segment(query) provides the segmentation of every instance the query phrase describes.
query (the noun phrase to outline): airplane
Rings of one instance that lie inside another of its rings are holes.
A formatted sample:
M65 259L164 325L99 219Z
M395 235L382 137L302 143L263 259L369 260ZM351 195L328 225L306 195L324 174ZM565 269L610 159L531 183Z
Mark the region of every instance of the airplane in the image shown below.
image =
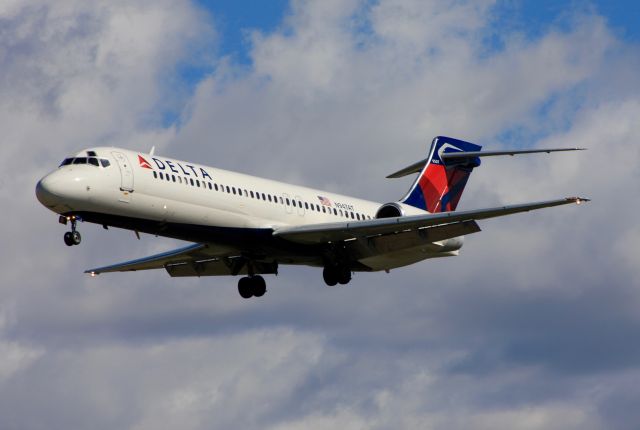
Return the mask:
M433 138L427 157L388 176L394 178L419 173L404 198L386 203L380 203L158 156L154 152L144 153L113 147L90 148L63 160L58 168L41 179L36 185L36 195L41 204L59 215L59 222L71 227L64 235L65 245L72 246L82 243L76 222L84 221L110 227L133 230L139 240L140 232L192 242L189 246L147 257L84 271L92 276L109 272L122 272L164 268L171 277L243 275L238 282L238 291L242 298L261 297L266 293L266 283L262 275L276 275L282 265L302 265L322 268L324 282L330 286L349 283L355 272L388 271L428 259L458 255L465 235L481 231L476 221L555 206L586 202L590 199L575 197L473 210L455 211L472 170L480 166L482 157L583 150L583 148L483 151L480 145L444 136Z

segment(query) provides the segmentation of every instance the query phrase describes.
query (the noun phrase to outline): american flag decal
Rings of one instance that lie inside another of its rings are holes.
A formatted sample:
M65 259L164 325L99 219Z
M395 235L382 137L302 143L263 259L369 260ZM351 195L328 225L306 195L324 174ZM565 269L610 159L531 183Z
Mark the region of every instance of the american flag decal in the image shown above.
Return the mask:
M325 206L330 206L332 205L331 201L327 198L322 196L317 196L321 204Z

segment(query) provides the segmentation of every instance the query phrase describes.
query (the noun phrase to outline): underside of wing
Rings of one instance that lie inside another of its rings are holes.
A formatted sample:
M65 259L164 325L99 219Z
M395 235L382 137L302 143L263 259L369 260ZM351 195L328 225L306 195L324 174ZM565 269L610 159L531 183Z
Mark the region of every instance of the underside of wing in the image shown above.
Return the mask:
M291 227L282 227L275 230L274 235L293 242L307 244L318 244L391 234L432 228L434 233L438 231L439 236L446 236L446 230L438 230L434 228L447 225L503 216L518 213L544 208L574 203L578 204L589 200L576 197L562 199L476 210L448 212L410 216L388 218L351 222L328 223ZM452 236L448 236L436 240L443 240Z
M197 243L186 247L142 258L84 271L92 275L111 272L120 272L159 269L164 268L172 277L195 276L220 276L244 274L248 272L247 260L236 250L205 243ZM265 262L254 262L252 266L253 273L258 274L277 273L277 264Z

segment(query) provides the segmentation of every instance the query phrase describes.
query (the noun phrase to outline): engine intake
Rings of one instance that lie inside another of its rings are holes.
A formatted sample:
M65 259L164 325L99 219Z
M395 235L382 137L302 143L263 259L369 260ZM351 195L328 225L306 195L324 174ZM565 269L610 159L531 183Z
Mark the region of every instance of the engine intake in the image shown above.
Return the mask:
M393 202L395 203L387 203L382 205L378 210L375 217L378 219L383 218L387 218L400 217L405 215L404 211L400 204Z

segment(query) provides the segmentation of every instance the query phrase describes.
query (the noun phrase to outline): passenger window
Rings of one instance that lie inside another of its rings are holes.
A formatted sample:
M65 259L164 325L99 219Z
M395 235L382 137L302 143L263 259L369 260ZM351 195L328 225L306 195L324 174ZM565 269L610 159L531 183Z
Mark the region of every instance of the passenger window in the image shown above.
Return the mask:
M175 182L176 182L176 178L175 175L172 175L172 181Z
M159 177L160 179L164 179L164 176L162 172L159 172Z
M182 177L178 176L177 179L178 177L178 183L180 183L181 185L182 181Z
M191 186L194 186L195 184L193 179L191 178L189 178L189 179Z
M156 178L157 178L157 172L155 171L153 171L153 177Z
M309 206L307 202L305 202L304 205L306 210L310 209L309 208Z
M334 207L333 211L334 215L338 216L337 215L337 211Z
M214 187L215 191L216 191L220 190L218 189L218 185L214 183Z

